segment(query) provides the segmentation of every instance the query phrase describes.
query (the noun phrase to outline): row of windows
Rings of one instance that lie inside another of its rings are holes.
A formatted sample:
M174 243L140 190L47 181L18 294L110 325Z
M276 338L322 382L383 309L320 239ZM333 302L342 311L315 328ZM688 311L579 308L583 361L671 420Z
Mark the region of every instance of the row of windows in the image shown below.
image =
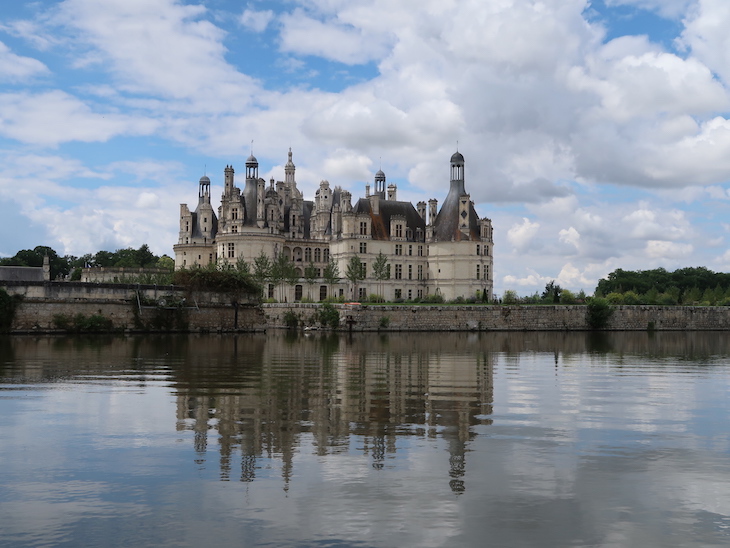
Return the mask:
M306 247L304 250L304 261L308 263L309 262L329 262L329 249L314 248L314 253L312 256L312 248Z

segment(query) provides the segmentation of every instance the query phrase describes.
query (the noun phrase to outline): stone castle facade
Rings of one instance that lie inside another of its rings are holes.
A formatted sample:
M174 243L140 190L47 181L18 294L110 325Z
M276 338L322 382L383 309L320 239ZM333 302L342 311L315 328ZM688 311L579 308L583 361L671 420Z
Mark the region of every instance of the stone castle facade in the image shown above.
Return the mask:
M300 281L275 288L267 283L264 296L292 302L307 298L317 301L332 296L361 301L371 294L381 295L387 300L410 300L440 293L446 300L474 297L479 291L493 296L493 239L491 219L479 217L465 188L463 155L457 152L451 156L449 191L440 209L436 199L416 203L397 200L397 185L387 183L385 174L380 170L375 174L373 188L366 184L365 197L353 201L351 193L324 180L320 184L313 201L305 200L296 183L294 165L290 148L282 182L266 181L258 176L258 160L252 155L246 160L244 189L235 186L233 166L224 169L224 188L217 214L211 205L210 179L204 175L199 182L199 199L195 211L181 203L179 240L174 247L176 269L189 268L214 263L236 265L243 261L253 267L255 259L264 253L272 262L282 254L293 264ZM360 262L364 278L355 284L346 281L346 272L354 256ZM381 253L387 258L387 279L377 279L373 267ZM337 265L340 281L334 285L326 282L324 274L330 261ZM317 275L304 280L307 267Z

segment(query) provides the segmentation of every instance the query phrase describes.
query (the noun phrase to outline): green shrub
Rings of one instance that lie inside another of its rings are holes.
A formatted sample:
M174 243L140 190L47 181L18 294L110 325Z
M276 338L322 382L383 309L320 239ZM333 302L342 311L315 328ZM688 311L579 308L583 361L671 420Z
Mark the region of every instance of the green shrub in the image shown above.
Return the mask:
M69 332L76 333L87 333L106 332L113 331L114 328L112 319L107 318L100 314L92 314L90 317L80 313L72 317L65 314L55 314L52 319L53 324L55 328Z
M435 304L439 304L444 303L444 300L443 296L439 293L435 293L437 294L432 294L424 296L422 300L422 302L426 303Z
M587 313L586 320L588 325L593 329L601 329L606 327L613 312L613 311L607 299L595 297L587 304Z
M22 297L16 295L14 296L9 295L3 288L0 288L0 332L5 332L10 331L17 307L22 298Z
M390 323L390 317L388 316L382 316L379 321L379 327L384 329L389 327Z
M335 328L339 327L339 312L333 305L328 303L324 303L320 308L318 312L318 320L322 326L326 327Z
M290 311L285 312L283 316L283 321L286 326L290 329L296 329L299 324L299 317L293 311L289 310Z

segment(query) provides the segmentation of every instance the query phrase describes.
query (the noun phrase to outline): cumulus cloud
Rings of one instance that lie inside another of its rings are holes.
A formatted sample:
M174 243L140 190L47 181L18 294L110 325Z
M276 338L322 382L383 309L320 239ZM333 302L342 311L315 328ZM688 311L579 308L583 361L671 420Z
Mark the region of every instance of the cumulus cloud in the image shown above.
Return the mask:
M644 36L623 36L606 43L603 24L587 18L585 0L509 0L454 3L424 0L415 5L384 0L305 0L224 14L182 1L64 0L30 21L5 21L0 29L42 52L54 48L74 72L57 79L42 55L23 57L0 44L0 71L8 82L29 85L0 93L0 134L11 155L44 158L34 179L11 163L0 172L0 193L14 187L29 200L23 212L62 237L65 245L124 245L127 237L160 245L165 234L168 249L175 242L177 203L193 201L205 162L215 185L226 162L240 166L253 138L263 173L280 180L288 146L294 148L298 185L310 199L323 177L359 195L381 158L389 177L409 199L442 198L448 189L448 159L458 146L466 159L466 186L481 215L494 219L496 280L536 289L555 278L565 287L586 285L615 268L679 267L711 242L719 242L720 223L699 224L699 212L729 199L730 156L728 10L721 0L607 0L606 5L649 10L685 25L678 44L685 49L678 54ZM109 160L73 159L70 144L109 143L135 144ZM335 78L330 62L346 73L331 90L317 74ZM53 199L64 194L72 206L59 206ZM151 228L139 211L162 222ZM258 57L253 47L265 41L267 49ZM84 237L69 220L79 218ZM82 179L91 192L76 192ZM171 161L182 149L189 159ZM165 149L157 159L148 151Z
M347 64L357 64L366 63L382 57L387 51L385 41L376 36L366 34L359 28L333 20L323 21L311 17L301 10L295 10L293 13L282 17L281 50L302 55L312 55Z
M152 133L157 125L156 121L110 112L104 113L94 112L87 104L72 96L61 91L50 91L38 94L14 93L0 94L0 135L26 143L55 146L62 142L77 141L91 142L106 141L116 135L146 135Z
M646 252L649 257L655 259L683 259L689 257L693 251L693 246L690 244L685 244L668 241L656 240L650 240L646 246Z
M21 82L36 76L48 74L50 71L44 64L36 59L20 56L13 53L10 50L4 43L0 42L0 81L11 82Z
M255 11L257 10L245 9L240 18L240 23L246 28L259 33L264 32L273 20L275 16L273 11L269 10Z
M509 243L519 250L524 250L530 243L536 235L540 227L540 223L535 223L524 217L521 224L514 225L508 230L507 237Z

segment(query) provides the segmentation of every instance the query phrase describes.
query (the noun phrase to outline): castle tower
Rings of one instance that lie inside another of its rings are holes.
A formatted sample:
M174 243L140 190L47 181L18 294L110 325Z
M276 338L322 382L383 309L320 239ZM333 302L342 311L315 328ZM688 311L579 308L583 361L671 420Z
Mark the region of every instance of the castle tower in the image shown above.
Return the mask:
M385 199L385 194L386 176L382 170L377 170L379 171L375 174L374 183L374 194L379 196L380 198Z
M296 186L295 179L295 172L296 168L292 160L292 151L289 147L288 156L288 160L284 168L285 172L285 183L294 187Z

